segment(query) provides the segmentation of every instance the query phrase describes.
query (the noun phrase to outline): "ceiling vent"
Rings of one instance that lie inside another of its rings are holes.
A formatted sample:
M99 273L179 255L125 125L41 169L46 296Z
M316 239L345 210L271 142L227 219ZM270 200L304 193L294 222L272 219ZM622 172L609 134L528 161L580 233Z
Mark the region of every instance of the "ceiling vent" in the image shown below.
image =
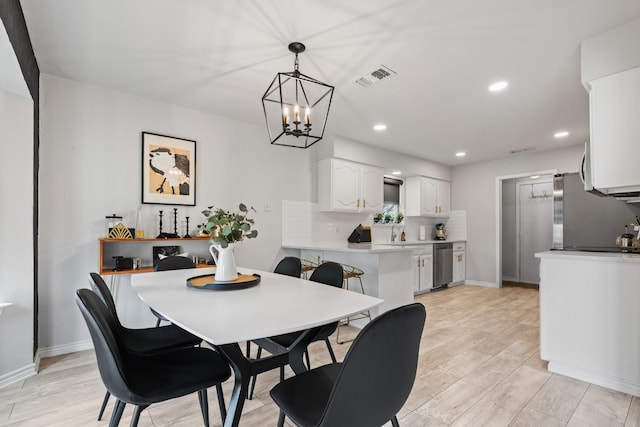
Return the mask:
M370 71L359 77L355 81L356 83L364 87L370 87L377 83L381 81L397 75L398 74L384 65L380 65L380 66Z
M529 148L525 148L510 150L510 154L515 154L523 152L531 151L535 150L535 147L527 147Z

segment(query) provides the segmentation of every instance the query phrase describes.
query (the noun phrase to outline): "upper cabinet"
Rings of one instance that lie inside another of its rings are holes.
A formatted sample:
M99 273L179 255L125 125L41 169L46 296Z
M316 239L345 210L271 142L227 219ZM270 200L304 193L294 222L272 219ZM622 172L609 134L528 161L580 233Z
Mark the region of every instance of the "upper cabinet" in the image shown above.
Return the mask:
M621 72L589 82L590 88L590 124L591 138L590 142L591 158L591 183L596 189L609 194L640 191L640 169L638 165L640 154L640 67Z
M372 212L383 211L383 168L334 158L318 161L318 206L320 211L355 212Z
M419 176L415 176L406 178L406 216L447 217L450 215L450 182Z

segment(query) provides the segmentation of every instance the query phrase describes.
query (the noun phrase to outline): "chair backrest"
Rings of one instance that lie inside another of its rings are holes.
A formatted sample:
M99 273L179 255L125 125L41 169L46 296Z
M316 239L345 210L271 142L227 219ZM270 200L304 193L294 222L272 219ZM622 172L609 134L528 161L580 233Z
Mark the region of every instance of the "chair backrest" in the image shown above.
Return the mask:
M161 271L174 270L194 268L196 267L192 260L186 257L182 256L169 256L159 260L156 264L154 268L155 271Z
M417 369L419 347L426 316L426 310L422 304L412 303L386 312L373 319L358 335L346 355L341 369L324 412L320 425L326 426L345 425L383 425L396 415L406 401L413 386Z
M130 393L126 378L126 361L123 355L121 339L113 318L110 311L97 294L88 289L79 289L76 293L76 301L84 318L91 335L94 346L100 374L103 382L108 391L117 398L126 403L131 403L127 397Z
M274 270L274 273L281 274L294 277L300 277L302 270L302 264L300 259L296 257L285 257L278 263Z
M110 312L117 326L121 328L122 326L117 314L116 306L111 293L103 278L97 273L91 271L90 276L91 279L90 284L93 291L103 302L107 308Z
M336 287L342 287L343 283L343 269L340 264L335 262L328 261L322 263L314 270L309 279L309 280L329 285Z

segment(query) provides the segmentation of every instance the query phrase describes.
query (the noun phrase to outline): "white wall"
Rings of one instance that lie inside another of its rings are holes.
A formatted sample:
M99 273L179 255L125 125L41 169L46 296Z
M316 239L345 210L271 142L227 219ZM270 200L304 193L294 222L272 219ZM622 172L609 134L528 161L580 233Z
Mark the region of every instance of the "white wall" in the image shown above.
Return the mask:
M105 216L115 212L133 219L140 202L141 154L141 131L147 131L197 141L197 207L178 207L178 217L190 216L192 227L203 218L200 213L208 204L234 210L241 201L259 210L255 217L259 238L246 241L236 250L238 265L270 270L281 256L281 199L311 201L316 197L312 177L315 170L315 148L304 150L269 145L266 128L159 103L122 93L43 74L42 81L40 198L40 342L44 355L72 351L88 343L89 336L74 301L75 289L87 286L88 273L98 269L98 239L103 231ZM124 323L133 326L152 325L153 319L144 305L138 301L130 286L129 276L121 276L118 283L118 308L124 316ZM170 210L170 206L144 205L146 230L155 226L159 209ZM265 212L265 205L270 205L270 212Z
M516 155L507 158L455 167L452 170L452 209L467 210L467 251L466 268L467 282L497 286L496 261L496 216L501 210L497 200L497 177L503 177L557 169L558 173L577 171L583 151L583 144L562 149Z
M33 356L33 320L34 312L33 295L34 271L33 256L34 250L33 241L33 101L29 98L11 93L0 89L0 149L3 153L3 163L0 169L0 227L3 243L0 247L0 302L10 302L14 305L6 309L0 318L0 384L12 382L26 375L34 373Z

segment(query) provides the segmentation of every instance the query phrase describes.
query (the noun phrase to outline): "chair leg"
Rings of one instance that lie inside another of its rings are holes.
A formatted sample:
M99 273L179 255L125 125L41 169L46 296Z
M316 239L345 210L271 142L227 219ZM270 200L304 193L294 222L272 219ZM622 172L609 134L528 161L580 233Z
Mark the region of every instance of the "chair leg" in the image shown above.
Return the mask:
M249 359L250 357L251 347L251 343L252 342L248 341L246 343L246 358Z
M209 427L209 417L208 404L207 389L203 389L203 390L198 391L198 396L202 414L203 419L205 427ZM223 421L224 423L224 418Z
M399 427L399 424L396 416L394 416L391 420L392 426L395 427Z
M333 351L329 338L326 338L325 341L329 353L333 363L337 363L337 360Z
M125 403L119 400L117 400L115 404L113 409L111 418L109 423L109 427L118 427L125 405Z
M221 417L222 423L223 425L226 419L226 408L224 398L224 396L221 384L217 384L216 387L217 394Z
M310 361L310 359L308 349L307 349L304 354L305 355L306 365L308 370L311 370Z
M255 375L251 377L247 394L247 399L252 401L256 380L257 382L257 375ZM260 359L261 357L262 351L262 347L258 346L257 352L256 359ZM249 343L247 343L248 347Z
M110 397L110 393L111 392L107 391L103 400L102 405L100 409L99 414L97 420L99 421L101 420L107 405L108 401Z
M137 427L139 421L140 415L143 410L149 406L147 405L137 405L134 410L131 421L130 426L131 427Z
M283 411L281 410L280 409L279 416L277 424L277 427L283 427L284 425L285 415Z
M282 382L284 381L285 373L285 368L286 367L282 366L280 368L280 382Z

